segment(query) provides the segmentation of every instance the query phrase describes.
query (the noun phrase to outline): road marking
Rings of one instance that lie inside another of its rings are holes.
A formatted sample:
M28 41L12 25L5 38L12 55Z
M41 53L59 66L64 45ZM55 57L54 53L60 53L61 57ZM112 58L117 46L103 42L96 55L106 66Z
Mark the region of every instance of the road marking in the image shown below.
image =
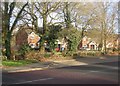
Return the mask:
M99 71L89 71L92 72L101 72Z
M101 59L103 60L108 58L104 57L100 57L100 59Z
M39 81L44 81L53 79L55 78L42 78L44 79L40 79L28 81L21 82L15 83L12 84L22 84L34 82Z
M22 72L34 71L39 70L43 70L48 68L49 67L46 67L42 68L37 68L29 69L17 70L13 71L15 70L11 71L9 71L9 73L13 73Z
M114 69L118 70L118 67L111 66L101 65L95 65L96 67L100 67L105 68Z

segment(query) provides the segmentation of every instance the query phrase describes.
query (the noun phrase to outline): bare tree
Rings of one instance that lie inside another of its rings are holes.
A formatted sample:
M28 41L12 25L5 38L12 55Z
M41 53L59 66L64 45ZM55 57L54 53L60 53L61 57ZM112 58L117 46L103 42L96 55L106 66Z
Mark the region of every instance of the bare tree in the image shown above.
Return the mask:
M47 19L49 14L56 11L59 7L60 2L42 2L40 3L38 2L34 4L35 7L41 16L43 20L43 34L45 34L48 29L48 24Z
M3 2L3 20L2 24L4 36L5 44L6 53L7 59L11 59L11 36L12 32L14 29L14 28L18 21L23 10L28 4L29 3L24 4L20 10L17 14L17 16L16 16L14 21L13 22L11 26L11 23L13 10L14 10L16 6L16 2L10 2L12 3L7 2Z
M94 4L89 2L87 3L86 3L80 2L82 3L78 3L74 9L76 13L76 15L74 19L75 19L74 23L75 21L75 26L80 29L81 29L82 34L81 35L82 38L84 36L84 32L89 28L90 28L91 24L92 26L96 17L94 14L94 8L95 10Z
M98 19L97 19L99 22L101 29L100 27L101 31L101 36L102 50L104 53L107 53L107 48L106 47L107 41L111 35L112 37L114 33L114 30L116 22L116 14L115 9L117 8L114 7L115 5L115 3L110 3L112 2L108 3L110 2L103 2L96 4L98 5L97 8L98 8L97 11L98 14L97 15ZM112 6L113 4L114 6ZM115 10L112 10L113 9Z

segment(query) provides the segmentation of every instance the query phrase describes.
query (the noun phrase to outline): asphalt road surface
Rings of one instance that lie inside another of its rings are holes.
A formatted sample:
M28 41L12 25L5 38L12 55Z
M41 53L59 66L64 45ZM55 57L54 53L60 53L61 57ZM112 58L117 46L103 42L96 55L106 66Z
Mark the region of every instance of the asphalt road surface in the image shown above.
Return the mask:
M2 84L9 84L7 85L14 84L118 84L118 61L115 61L111 62L98 63L87 65L75 66L65 67L54 69L40 70L28 72L14 73L3 73L2 78Z

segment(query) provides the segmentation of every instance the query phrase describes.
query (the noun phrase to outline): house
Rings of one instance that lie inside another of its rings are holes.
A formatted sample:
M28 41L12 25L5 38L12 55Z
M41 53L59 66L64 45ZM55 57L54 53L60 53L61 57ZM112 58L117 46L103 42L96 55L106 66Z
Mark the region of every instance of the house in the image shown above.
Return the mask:
M116 34L116 36L112 39L114 40L107 41L106 46L107 49L120 49L120 34Z
M12 34L13 37L12 38L13 42L12 43L13 48L15 45L19 50L20 46L21 46L25 44L29 44L30 47L33 48L39 47L38 44L39 46L38 42L40 39L40 37L36 34L33 32L33 28L32 27L24 26L19 26L15 28Z
M91 40L92 39L87 37L87 36L84 36L80 42L79 47L78 45L78 49L83 50L98 50L98 45L95 41Z
M114 48L118 49L119 51L120 47L120 35L119 33L114 41Z
M18 50L22 47L20 46L27 44L27 39L28 35L25 28L21 28L17 31L15 31L17 32L13 34L13 40L12 47L16 47L17 51ZM13 43L14 43L14 44L13 45Z
M31 32L28 36L27 40L30 47L33 48L39 48L39 43L40 37L36 34L33 32Z
M90 41L88 44L88 49L91 50L98 50L98 44L94 41Z
M57 46L58 51L63 51L67 49L67 43L68 45L67 40L67 38L65 37L63 38L60 40L61 39L57 39L55 43Z
M114 47L114 43L112 42L108 42L106 45L107 50L108 49L112 49Z

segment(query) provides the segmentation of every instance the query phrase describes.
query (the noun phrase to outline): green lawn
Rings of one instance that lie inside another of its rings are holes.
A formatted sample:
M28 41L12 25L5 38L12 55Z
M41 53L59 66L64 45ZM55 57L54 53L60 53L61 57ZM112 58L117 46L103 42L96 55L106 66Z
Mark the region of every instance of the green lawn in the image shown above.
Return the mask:
M37 61L29 60L21 60L17 61L9 60L4 60L6 61L2 61L2 65L5 66L23 66L28 64L35 63Z

